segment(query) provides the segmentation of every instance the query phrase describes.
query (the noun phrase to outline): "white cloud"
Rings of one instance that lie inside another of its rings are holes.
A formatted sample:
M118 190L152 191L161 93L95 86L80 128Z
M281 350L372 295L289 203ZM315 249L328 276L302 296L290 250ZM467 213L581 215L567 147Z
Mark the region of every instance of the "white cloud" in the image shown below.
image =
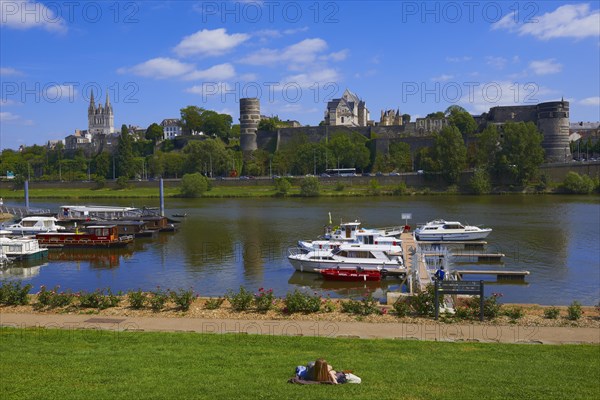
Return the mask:
M333 69L329 68L327 69L323 69L311 72L294 75L283 78L284 85L294 83L298 85L303 88L307 88L317 84L321 86L328 83L337 83L340 79L338 72Z
M17 119L21 118L19 116L14 114L10 112L0 112L0 121L4 122L17 120Z
M181 62L175 59L169 58L155 58L129 68L119 68L117 72L121 73L125 73L129 72L140 76L157 78L158 79L162 79L180 76L194 70L194 65Z
M223 54L233 49L250 38L249 34L233 34L229 35L223 27L218 29L212 30L204 29L186 37L174 48L175 53L182 57L195 55L208 56L214 56Z
M579 104L586 106L596 106L596 107L600 106L600 97L598 96L594 96L596 97L590 97L583 99L579 101Z
M20 104L22 103L17 103L17 102L11 99L1 98L0 99L0 106L11 106L15 105Z
M27 0L0 0L0 26L5 27L25 30L33 28L41 28L53 32L63 33L67 31L67 27L64 20L60 15L60 6L56 3L49 7L41 3ZM54 11L59 10L58 14Z
M184 76L184 80L215 80L219 81L233 78L236 74L235 69L230 63L225 63L216 65L204 70L195 70L188 74Z
M492 25L492 30L500 29L504 29L510 32L516 32L520 35L530 35L542 40L547 40L557 38L571 38L580 39L588 37L598 38L600 35L600 10L590 10L590 4L570 4L558 7L557 9L539 16L532 17L530 21L520 22L528 16L512 13L508 14L500 20Z
M10 123L22 125L32 125L34 124L32 120L23 119L21 116L14 114L10 112L0 112L0 122L6 123Z
M19 76L24 75L23 72L20 71L16 69L7 67L3 67L1 68L0 69L0 76Z
M43 95L46 100L50 102L55 102L61 100L65 100L73 102L77 93L75 87L72 85L55 85L45 88Z
M343 50L325 55L320 57L321 60L331 60L337 62L342 61L346 59L349 53L349 49L343 49Z
M211 96L220 95L228 93L233 93L234 87L225 82L207 82L200 85L195 85L185 90L188 93L197 94L205 96Z
M444 74L441 75L436 77L432 77L431 80L432 81L448 81L454 78L454 75Z
M539 75L544 75L557 73L562 71L562 64L556 63L554 59L547 59L545 60L535 60L529 63L529 67L533 72L534 74Z
M268 49L264 48L257 51L242 59L241 62L252 65L261 65L270 66L275 64L286 63L289 69L295 70L315 63L319 54L323 52L328 48L327 44L323 39L317 38L310 38L281 49Z
M499 70L504 69L508 61L505 57L499 57L489 56L487 57L486 58L486 64L491 66Z

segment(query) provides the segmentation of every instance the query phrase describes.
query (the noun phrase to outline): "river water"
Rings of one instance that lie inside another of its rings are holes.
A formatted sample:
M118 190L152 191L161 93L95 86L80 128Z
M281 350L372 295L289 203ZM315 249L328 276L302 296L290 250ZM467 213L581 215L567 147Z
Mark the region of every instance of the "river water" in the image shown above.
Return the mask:
M113 291L134 289L153 290L158 286L162 288L192 288L202 296L220 296L230 289L237 290L241 284L251 290L272 288L277 296L294 289L311 290L334 297L360 297L369 291L382 298L387 290L403 290L398 280L392 279L374 283L340 283L324 282L315 274L294 272L286 257L288 248L301 239L313 239L320 235L330 211L334 221L360 219L366 227L402 225L401 213L412 213L411 225L438 218L491 227L494 231L488 238L488 252L503 252L506 256L500 264L485 265L461 264L462 269L482 268L531 271L524 285L494 283L495 277L487 277L486 293L503 293L502 302L536 303L551 305L566 305L575 300L587 305L597 304L600 298L600 198L596 196L520 195L494 196L443 196L361 198L275 199L167 199L167 214L184 213L188 214L177 233L165 233L154 239L138 239L130 248L115 250L50 250L49 261L30 268L13 268L3 271L4 278L20 279L33 285L36 292L40 285L53 286L60 285L61 289L86 290L110 287ZM106 200L104 204L127 206L158 206L158 200ZM90 201L36 201L34 206L56 210L63 204L90 204Z

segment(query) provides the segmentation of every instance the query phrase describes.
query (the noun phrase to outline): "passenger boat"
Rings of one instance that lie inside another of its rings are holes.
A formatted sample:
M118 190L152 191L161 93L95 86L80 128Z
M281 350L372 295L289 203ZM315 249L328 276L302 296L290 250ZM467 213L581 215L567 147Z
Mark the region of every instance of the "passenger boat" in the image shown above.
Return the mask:
M461 241L480 240L485 238L491 233L492 229L490 228L482 228L475 226L464 225L459 222L453 221L451 222L441 219L428 222L427 224L417 228L414 232L416 239L422 241Z
M38 240L30 238L12 238L0 237L0 245L3 254L10 258L18 260L32 260L47 257L48 253L48 248L40 248Z
M324 279L328 280L343 281L380 281L382 277L381 271L377 270L356 270L334 269L323 269L319 271Z
M138 218L142 221L146 223L147 229L162 232L173 232L177 229L174 224L170 223L166 217L158 215L146 215Z
M132 242L134 237L132 235L122 236L119 237L117 225L92 225L85 227L85 232L76 231L72 232L40 233L36 235L36 239L38 239L39 243L48 247L122 247Z
M158 231L153 229L148 229L146 221L136 221L120 220L110 221L110 225L116 225L118 229L119 236L125 236L132 235L137 238L138 237L151 237L157 235ZM97 224L97 221L84 224L87 225L92 225Z
M5 226L1 226L3 230L10 231L14 235L29 235L44 232L56 232L60 230L64 230L65 228L56 224L58 220L54 217L40 216L30 216L22 218L18 223Z
M119 207L96 205L87 206L69 205L64 205L59 208L58 219L62 221L81 221L104 220L110 220L132 218L142 215L142 209L131 207Z
M306 252L303 248L293 248L289 250L288 260L296 270L304 272L318 272L322 269L327 269L336 268L350 270L355 270L359 268L365 270L400 269L405 269L402 254L402 250L401 246L382 245L348 244L341 244L338 249L330 250L314 250Z

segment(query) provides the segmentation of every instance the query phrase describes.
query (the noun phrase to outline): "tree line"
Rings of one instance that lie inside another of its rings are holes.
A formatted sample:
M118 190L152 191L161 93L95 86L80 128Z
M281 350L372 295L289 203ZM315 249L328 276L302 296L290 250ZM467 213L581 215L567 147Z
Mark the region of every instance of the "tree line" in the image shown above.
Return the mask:
M179 178L188 173L198 173L210 177L245 175L261 176L270 175L294 175L319 174L330 168L354 168L360 172L404 172L422 170L428 173L441 173L449 184L457 183L462 171L471 167L484 182L501 177L510 177L522 185L535 178L539 165L545 160L541 144L542 136L533 123L507 123L501 128L491 125L480 132L474 118L461 107L453 106L443 112L431 113L431 117L448 118L450 124L433 136L432 145L412 153L409 145L400 140L390 143L387 154L378 154L375 147L377 137L366 137L356 132L334 131L319 142L310 141L306 135L299 133L278 150L275 142L268 143L266 148L244 155L239 147L239 126L233 125L231 116L189 105L181 110L181 126L187 134L183 145L179 148L174 140L163 140L163 127L153 122L141 136L133 134L123 125L114 154L105 151L95 154L87 154L83 149L67 152L61 144L52 149L37 145L26 147L21 151L3 150L0 159L0 172L11 171L21 179L60 180L99 180L117 178L125 179L162 177ZM264 129L275 129L283 123L275 116L260 123ZM202 131L202 136L191 135Z

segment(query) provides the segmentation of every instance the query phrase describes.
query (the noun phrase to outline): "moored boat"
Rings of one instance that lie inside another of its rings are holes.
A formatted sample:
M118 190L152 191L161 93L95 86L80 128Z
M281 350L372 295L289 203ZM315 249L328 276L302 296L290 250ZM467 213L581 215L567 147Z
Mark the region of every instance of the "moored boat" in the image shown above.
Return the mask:
M55 232L66 229L65 228L56 224L57 219L53 217L41 216L29 216L21 219L18 223L2 226L2 229L10 232L14 235L22 235L35 234L43 232Z
M453 221L446 221L441 219L437 220L431 221L424 225L417 228L414 232L416 239L422 241L463 241L480 240L485 238L491 233L492 229L490 228L482 228L475 226L464 225L459 222Z
M319 271L324 279L328 280L343 281L380 281L382 277L381 271L377 270L365 270L327 269L323 269Z
M30 238L12 238L0 237L0 246L2 249L2 253L10 258L20 260L32 260L46 257L49 249L40 247L38 240Z
M77 231L73 232L40 233L36 235L36 239L38 239L39 243L48 247L122 247L132 242L134 237L131 235L123 236L119 236L117 225L92 225L86 227L84 232Z

